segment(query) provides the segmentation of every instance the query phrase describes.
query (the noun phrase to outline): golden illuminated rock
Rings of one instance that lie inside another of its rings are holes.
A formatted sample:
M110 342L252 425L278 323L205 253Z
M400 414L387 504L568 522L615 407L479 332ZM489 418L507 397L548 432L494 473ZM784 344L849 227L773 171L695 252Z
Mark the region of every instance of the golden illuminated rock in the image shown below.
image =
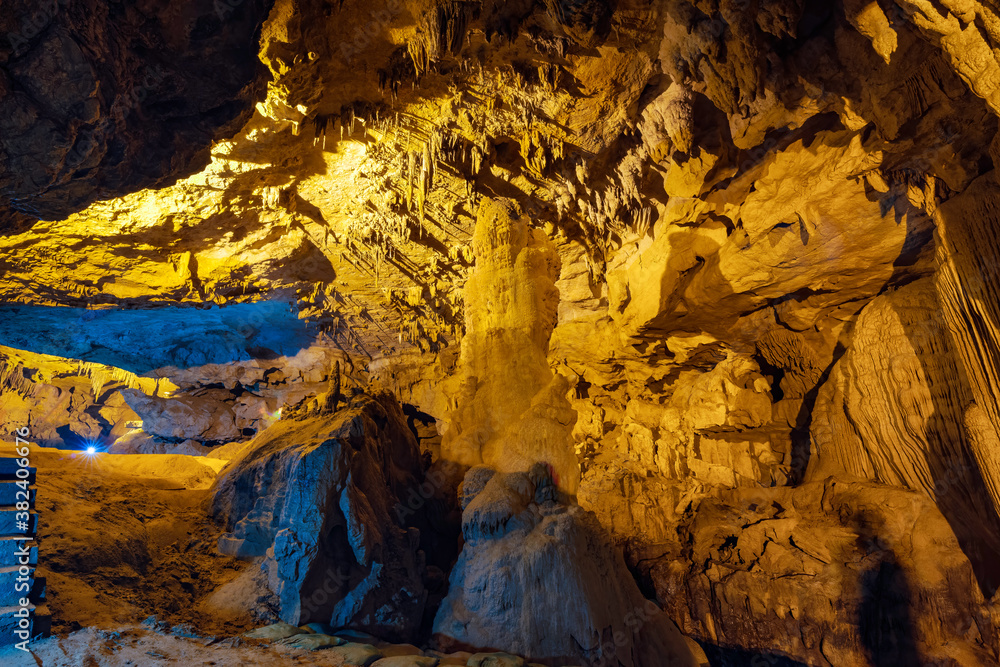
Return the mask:
M991 664L1000 658L1000 242L997 235L1000 194L1000 18L991 3L974 0L606 2L182 0L167 7L67 0L51 13L14 0L0 18L0 116L0 431L29 425L36 445L110 450L140 478L158 461L238 459L255 474L226 491L245 522L239 539L261 542L251 557L284 564L262 581L258 561L231 563L198 586L194 574L165 589L178 600L172 622L194 622L180 608L197 608L244 629L298 616L311 590L328 590L358 633L386 624L379 608L400 610L392 625L421 643L447 591L451 642L475 635L475 645L436 645L453 662L500 649L485 640L516 618L517 650L531 658L534 608L504 608L498 601L537 599L531 548L504 540L514 575L488 545L460 552L461 504L487 469L517 487L476 517L490 530L544 543L562 530L549 500L594 524L588 563L618 563L607 551L622 550L630 575L713 660L853 664ZM411 600L393 599L369 554L380 534L405 562ZM363 460L339 488L323 465L295 467L332 443ZM147 559L136 556L98 588L112 596L142 590ZM283 533L265 518L308 497L310 529ZM574 626L582 656L622 628L588 618ZM126 544L146 544L124 500L106 513ZM607 609L634 606L634 587L616 564L601 590L630 592ZM220 533L208 525L188 548L207 569ZM67 539L52 586L70 586L78 545ZM544 576L600 578L565 554ZM295 567L293 555L310 564L344 561L355 580ZM392 414L345 419L373 394ZM283 462L281 480L261 493L271 459ZM327 436L303 440L305 423L329 425ZM86 617L57 607L57 630ZM199 492L213 474L199 468L188 491ZM587 584L565 588L595 606ZM528 485L552 480L530 503ZM266 593L295 590L294 604ZM645 665L642 646L626 659ZM71 587L74 602L92 593Z

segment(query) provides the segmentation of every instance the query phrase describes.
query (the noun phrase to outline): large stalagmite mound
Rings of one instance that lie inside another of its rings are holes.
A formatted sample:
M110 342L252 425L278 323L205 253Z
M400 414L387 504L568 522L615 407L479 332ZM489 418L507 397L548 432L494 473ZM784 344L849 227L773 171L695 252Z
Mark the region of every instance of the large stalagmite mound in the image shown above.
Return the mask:
M501 647L550 664L574 664L623 665L627 667L697 664L680 633L658 606L643 598L595 517L577 506L568 506L557 501L554 481L545 466L535 465L529 473L501 473L485 467L474 467L467 473L462 486L463 521L462 530L466 544L452 573L450 591L435 619L434 632L439 644L465 646L477 650Z

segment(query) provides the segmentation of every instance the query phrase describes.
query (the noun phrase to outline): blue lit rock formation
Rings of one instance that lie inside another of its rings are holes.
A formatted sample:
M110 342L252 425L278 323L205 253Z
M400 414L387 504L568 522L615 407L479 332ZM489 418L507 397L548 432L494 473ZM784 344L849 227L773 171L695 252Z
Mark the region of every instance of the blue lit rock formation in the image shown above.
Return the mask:
M275 595L282 620L297 625L313 622L360 629L390 640L411 641L420 627L426 596L423 583L425 557L420 548L420 532L407 512L398 511L408 491L422 481L419 452L398 405L388 396L376 398L359 397L337 414L308 413L276 423L245 446L236 458L223 470L215 490L213 512L230 530L218 540L220 552L243 558L262 557L268 586Z

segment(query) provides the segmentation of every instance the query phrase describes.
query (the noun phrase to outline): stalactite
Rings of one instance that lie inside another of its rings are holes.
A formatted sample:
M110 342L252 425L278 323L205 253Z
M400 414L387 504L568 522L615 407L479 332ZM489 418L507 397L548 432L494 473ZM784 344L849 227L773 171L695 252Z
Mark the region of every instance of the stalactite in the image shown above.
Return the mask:
M423 234L425 211L425 205L427 190L427 174L425 166L421 170L417 192L418 218L419 231L421 240L423 238Z
M408 151L407 156L408 161L407 176L407 210L412 211L412 204L414 196L414 181L416 169L416 155L413 151Z
M653 209L650 207L643 207L637 212L635 226L637 231L641 236L645 236L650 231Z
M343 135L343 129L347 128L348 132L348 136L353 136L355 127L355 109L353 104L349 104L342 107L340 113L340 119L342 130L341 134Z
M422 173L424 195L425 197L433 181L433 169L432 146L432 142L426 142L424 146L421 169Z
M482 161L484 156L478 145L474 145L472 148L472 162L471 169L473 178L477 177L482 167Z
M323 151L326 149L326 144L327 134L332 130L335 125L336 119L336 115L324 114L320 114L313 118L312 122L314 131L313 146L317 146L317 143L321 143Z
M148 394L155 394L158 386L158 379L140 377L132 372L119 368L91 362L79 361L77 371L78 375L90 378L95 397L99 396L105 385L111 382L121 384L129 388L138 389Z
M413 64L415 74L418 79L427 72L448 52L455 54L459 53L466 39L469 23L479 17L479 2L469 2L461 0L445 0L420 17L417 36L407 43L407 51Z

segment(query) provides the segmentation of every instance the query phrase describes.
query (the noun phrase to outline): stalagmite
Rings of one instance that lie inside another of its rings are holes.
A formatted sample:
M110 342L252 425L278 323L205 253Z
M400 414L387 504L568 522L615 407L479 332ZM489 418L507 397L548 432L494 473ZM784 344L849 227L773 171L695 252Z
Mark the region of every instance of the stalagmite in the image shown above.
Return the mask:
M336 412L338 408L338 404L341 400L341 368L340 361L336 360L330 370L327 390L321 410L323 414L332 414Z

